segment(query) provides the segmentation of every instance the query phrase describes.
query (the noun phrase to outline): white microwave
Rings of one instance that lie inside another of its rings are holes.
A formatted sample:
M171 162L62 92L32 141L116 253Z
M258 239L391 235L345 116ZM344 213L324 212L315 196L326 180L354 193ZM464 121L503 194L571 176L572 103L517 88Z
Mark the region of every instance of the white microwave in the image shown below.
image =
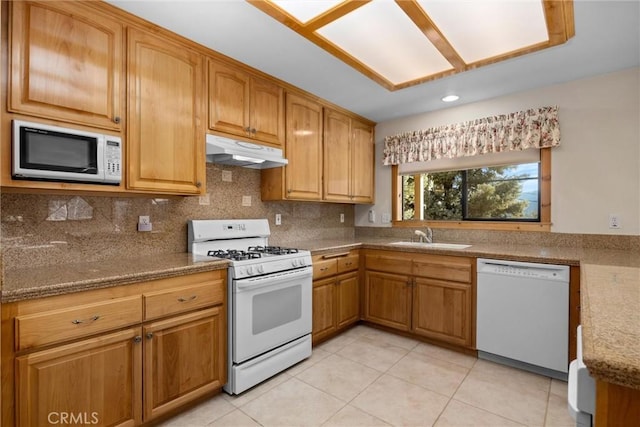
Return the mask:
M17 179L23 179L71 182L79 182L117 185L121 182L122 170L122 143L120 138L115 136L17 120L13 120L13 153L12 176Z

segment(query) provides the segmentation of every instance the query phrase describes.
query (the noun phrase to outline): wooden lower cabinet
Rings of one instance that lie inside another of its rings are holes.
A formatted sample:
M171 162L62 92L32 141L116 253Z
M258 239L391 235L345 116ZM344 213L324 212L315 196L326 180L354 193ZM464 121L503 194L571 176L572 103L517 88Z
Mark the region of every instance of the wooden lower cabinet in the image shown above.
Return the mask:
M142 349L141 328L137 327L95 338L36 352L16 358L16 425L36 427L59 424L109 426L132 426L141 422L142 374Z
M471 290L469 285L420 278L416 278L414 282L413 303L413 319L412 331L417 334L463 346L469 345L471 341Z
M359 307L360 293L359 288L358 273L354 272L339 277L336 282L336 310L337 314L336 325L339 330L358 321L360 312Z
M225 357L223 352L226 332L226 321L223 311L220 307L216 307L152 323L144 327L145 344L144 367L144 419L149 420L172 410L186 402L223 386L226 381Z
M313 341L316 342L325 338L333 334L337 330L336 319L336 291L335 278L314 281L313 286L313 294L312 298L313 302L312 333Z
M474 284L473 263L471 258L450 256L369 250L365 252L364 320L392 328L463 347L474 348L474 311L473 300Z
M411 311L412 303L411 284L409 276L373 271L365 271L365 293L364 318L369 321L400 330L407 331L411 330Z
M360 317L359 251L351 251L335 254L330 254L313 257L314 280L313 285L313 296L312 339L314 344L324 340L334 335L338 332L359 321Z
M122 286L2 304L2 424L8 426L88 425L105 426L133 426L153 421L200 397L219 391L226 382L227 329L226 312L226 269L196 273Z

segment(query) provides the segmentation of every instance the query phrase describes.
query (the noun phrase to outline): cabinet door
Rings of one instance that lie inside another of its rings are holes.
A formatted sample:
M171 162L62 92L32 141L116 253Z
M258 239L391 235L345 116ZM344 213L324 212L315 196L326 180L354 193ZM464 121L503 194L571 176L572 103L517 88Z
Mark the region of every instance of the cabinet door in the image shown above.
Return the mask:
M249 109L251 137L261 141L277 145L283 145L285 130L284 104L284 89L276 84L263 79L256 78L252 78L250 88L250 107Z
M358 273L356 272L339 276L336 283L337 301L337 328L340 329L358 321L359 319L359 292Z
M356 120L352 120L351 127L351 191L352 201L358 203L373 203L374 199L374 155L375 149L373 137L373 130L370 126Z
M436 339L460 345L471 346L471 285L436 280L417 278L415 282L413 305L413 332Z
M124 111L122 91L124 87L123 80L123 26L108 16L78 2L49 2L37 3L18 1L11 3L11 52L9 110L18 112L95 127L117 130L121 129L120 118Z
M140 342L140 327L119 332L21 356L16 358L17 426L43 426L57 424L112 426L129 426L141 423L142 369L142 346Z
M324 126L324 199L334 201L351 201L351 143L350 139L351 133L351 119L343 114L327 109L325 109Z
M285 154L289 163L285 168L285 198L301 200L322 200L322 194L322 108L318 103L293 94L287 94L286 101L286 139Z
M312 332L312 339L314 344L320 340L336 331L336 309L335 278L314 281L313 286L313 294L312 299L313 303Z
M220 306L148 324L144 327L145 355L144 360L144 418L146 422L200 396L220 388L226 383L226 338L227 332L225 310Z
M250 136L250 75L216 62L209 59L208 97L209 109L209 125L210 129L245 137Z
M407 331L411 329L411 315L412 301L411 284L409 276L377 272L368 270L365 274L365 293L364 318L369 321L397 329Z
M129 129L127 141L128 151L128 177L127 188L153 192L176 194L198 194L205 191L204 129L201 124L200 116L203 109L203 87L202 56L182 46L141 31L129 29Z

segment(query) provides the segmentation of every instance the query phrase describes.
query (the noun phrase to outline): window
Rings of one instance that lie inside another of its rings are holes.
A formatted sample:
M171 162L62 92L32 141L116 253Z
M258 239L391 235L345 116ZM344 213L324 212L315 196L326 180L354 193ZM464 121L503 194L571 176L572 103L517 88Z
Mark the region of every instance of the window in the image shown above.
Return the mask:
M497 166L478 167L458 170L439 170L431 172L399 174L394 166L394 170L398 204L394 208L396 215L394 225L406 225L415 226L416 221L428 221L430 226L474 228L522 229L549 230L550 196L550 154L549 149L541 149L540 154L540 161Z

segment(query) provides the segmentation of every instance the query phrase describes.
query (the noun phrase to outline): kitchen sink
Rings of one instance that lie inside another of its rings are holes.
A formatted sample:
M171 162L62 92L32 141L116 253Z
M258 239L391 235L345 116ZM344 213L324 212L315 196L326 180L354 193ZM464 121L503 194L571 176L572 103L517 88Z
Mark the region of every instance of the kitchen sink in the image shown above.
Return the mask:
M438 243L440 242L434 243L422 242L402 241L394 242L390 243L392 245L404 246L424 248L443 249L464 249L472 246L467 244L445 243Z

